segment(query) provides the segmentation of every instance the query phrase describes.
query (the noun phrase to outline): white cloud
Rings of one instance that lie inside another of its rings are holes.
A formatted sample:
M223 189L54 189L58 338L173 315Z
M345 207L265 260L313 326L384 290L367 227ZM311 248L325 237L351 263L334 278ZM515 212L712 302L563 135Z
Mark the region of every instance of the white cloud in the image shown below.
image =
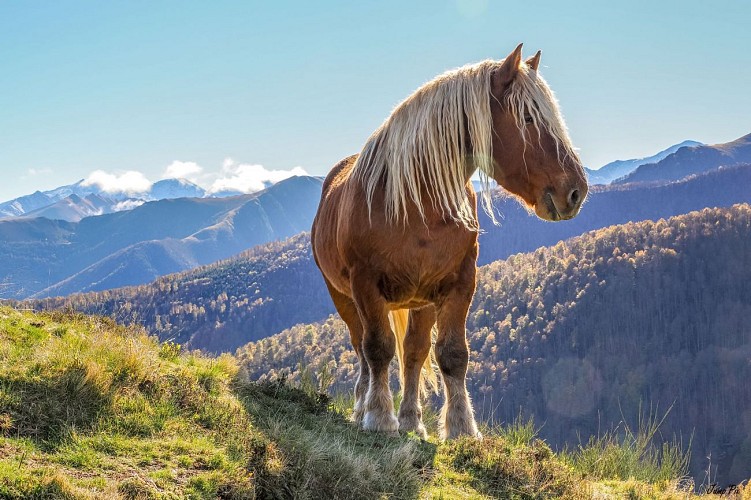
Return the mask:
M244 193L250 193L262 190L270 185L290 177L298 175L308 175L306 171L301 167L295 167L290 170L268 170L261 165L237 163L230 158L224 160L219 178L214 181L208 191L210 193L215 193L225 191L236 191Z
M84 180L83 185L88 186L96 185L103 191L110 194L119 193L134 194L148 192L152 184L141 172L135 171L127 171L119 175L106 172L102 170L97 170L93 172Z
M112 208L114 212L120 211L131 210L145 203L143 200L132 200L124 200L115 204Z
M203 187L209 195L225 191L248 193L260 191L278 182L293 176L301 176L310 175L300 166L287 170L270 170L261 165L255 164L239 163L230 158L225 158L219 171L207 171L196 162L175 160L166 167L162 175L162 179L178 179L185 178ZM109 194L125 194L129 196L141 195L149 192L153 183L141 172L133 170L113 173L102 170L95 170L83 182L83 186L96 186L102 191Z
M195 182L195 176L203 172L203 168L195 162L186 162L175 160L166 168L162 176L162 179L179 179L184 178Z

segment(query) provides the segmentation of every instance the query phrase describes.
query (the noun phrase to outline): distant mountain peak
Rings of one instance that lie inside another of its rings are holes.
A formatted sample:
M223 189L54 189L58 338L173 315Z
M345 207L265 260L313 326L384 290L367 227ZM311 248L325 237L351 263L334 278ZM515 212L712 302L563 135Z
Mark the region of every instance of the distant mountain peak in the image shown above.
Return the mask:
M196 188L201 189L198 185L191 181L187 179L183 178L170 178L166 179L163 179L156 182L151 186L173 185L188 186Z
M685 140L677 145L677 146L682 147L686 146L691 147L700 145L704 144L698 141L689 140Z
M607 184L627 175L634 171L642 165L657 162L673 153L681 148L699 146L703 143L691 140L686 140L669 147L651 156L640 158L625 160L618 160L611 162L596 170L586 169L591 184Z
M151 187L149 191L145 196L147 199L158 200L163 199L186 198L200 198L206 195L205 190L196 184L186 179L180 178L173 178L169 179L165 179L155 182Z
M179 198L203 198L206 194L205 190L189 180L176 178L160 180L154 183L147 192L139 194L136 198L123 193L108 193L102 190L96 185L85 185L85 180L82 179L74 183L43 192L38 190L30 195L23 196L0 204L0 219L22 216L31 216L36 213L40 216L59 218L63 220L76 221L87 216L133 208L139 202ZM68 206L76 205L81 209L71 210L60 210L60 206L55 205L60 202ZM90 206L82 207L87 204L95 205L98 210L92 210ZM49 207L49 211L41 212L41 210Z
M725 143L710 145L703 144L679 148L674 152L657 161L645 163L626 175L613 182L619 184L637 182L652 182L657 181L666 182L679 180L689 175L702 173L723 166L727 167L751 162L751 134L747 134L735 140Z

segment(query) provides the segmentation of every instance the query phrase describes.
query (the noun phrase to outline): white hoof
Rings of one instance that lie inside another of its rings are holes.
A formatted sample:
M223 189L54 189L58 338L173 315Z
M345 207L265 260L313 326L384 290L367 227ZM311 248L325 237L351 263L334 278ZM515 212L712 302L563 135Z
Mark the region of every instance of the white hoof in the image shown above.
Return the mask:
M399 428L399 424L394 414L384 413L379 414L373 411L369 411L364 416L362 423L364 430L391 433L393 434L398 432Z

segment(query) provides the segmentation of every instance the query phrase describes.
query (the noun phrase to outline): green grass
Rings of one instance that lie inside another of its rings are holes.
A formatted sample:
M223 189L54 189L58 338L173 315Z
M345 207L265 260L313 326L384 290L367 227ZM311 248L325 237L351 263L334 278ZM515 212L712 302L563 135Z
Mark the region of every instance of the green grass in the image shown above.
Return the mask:
M420 440L414 436L389 437L360 431L347 421L351 402L346 398L329 399L311 377L295 388L283 380L260 384L248 382L231 355L212 358L185 351L175 344L160 344L140 331L121 327L108 320L69 313L38 314L0 307L0 498L478 498L673 498L685 498L678 482L685 458L678 449L668 448L658 453L637 434L622 440L610 435L559 456L535 436L534 424L521 420L497 429L485 429L485 440L460 439L447 443ZM428 412L429 427L435 414Z
M255 491L262 467L251 470L247 467L248 459L256 459L270 443L262 432L257 431L232 389L238 370L234 358L228 356L212 359L163 346L139 332L132 332L103 319L95 319L73 314L34 314L2 308L0 312L0 465L0 497L55 497L66 494L72 497L180 497L215 498L217 494L241 498Z
M678 440L656 444L655 438L667 413L659 421L655 414L640 415L638 429L633 430L626 424L602 435L591 437L585 445L581 445L575 450L562 454L573 466L590 477L605 479L637 480L652 483L669 481L687 476L689 457Z

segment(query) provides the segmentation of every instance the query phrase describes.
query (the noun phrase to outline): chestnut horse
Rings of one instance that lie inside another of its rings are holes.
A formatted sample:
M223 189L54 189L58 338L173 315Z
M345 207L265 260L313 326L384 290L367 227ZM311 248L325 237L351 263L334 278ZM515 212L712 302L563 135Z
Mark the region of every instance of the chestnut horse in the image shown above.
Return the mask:
M463 435L480 436L465 383L469 354L464 326L475 289L478 240L477 200L469 179L478 170L483 184L482 197L486 211L493 217L489 193L490 177L543 219L555 222L576 216L588 190L584 171L572 145L552 91L538 73L540 53L522 62L521 44L503 61L489 60L450 71L429 82L401 103L371 136L360 153L340 161L327 176L311 235L314 255L338 312L349 328L352 343L359 359L359 377L356 383L353 420L369 431L413 431L426 438L422 417L421 396L423 366L428 380L436 380L430 357L432 347L446 392L441 418L441 437L445 439ZM389 383L388 366L397 351L404 396L396 418ZM431 331L438 330L433 347Z

